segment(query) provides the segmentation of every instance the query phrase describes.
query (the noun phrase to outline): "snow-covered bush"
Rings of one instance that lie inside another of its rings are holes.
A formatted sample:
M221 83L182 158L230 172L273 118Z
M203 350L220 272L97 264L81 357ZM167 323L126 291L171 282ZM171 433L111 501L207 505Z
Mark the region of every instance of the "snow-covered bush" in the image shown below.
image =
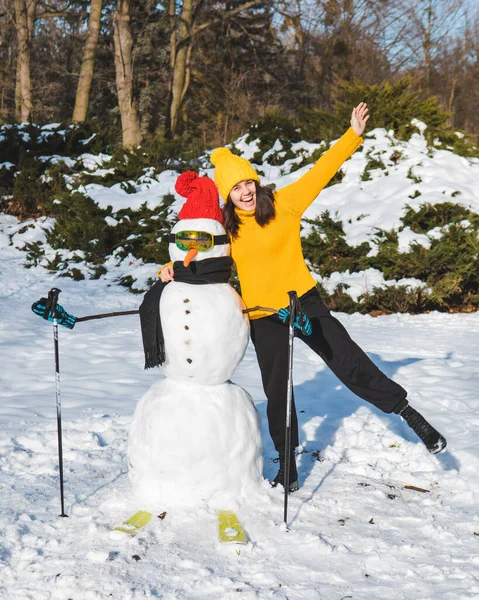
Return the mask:
M366 270L369 266L369 260L367 256L371 249L369 243L365 242L355 247L350 246L345 239L342 221L333 219L328 211L324 211L319 218L305 221L310 225L311 230L308 236L303 238L303 253L313 269L324 277L328 276L332 273L337 271L341 272L348 270L352 272Z
M349 123L352 107L363 101L367 103L372 116L370 125L393 132L396 138L407 141L413 134L421 132L421 124L425 124L424 133L429 144L437 148L449 149L462 156L479 156L479 148L465 136L450 129L447 125L449 114L442 111L435 97L421 99L420 92L412 90L412 81L406 77L392 83L387 82L371 85L361 82L339 82L338 87L338 100L331 113L315 108L303 108L293 114L284 114L274 110L258 123L252 126L249 132L251 139L259 139L262 152L279 140L286 151L290 148L291 144L300 140L316 143L322 140L329 141L340 137Z
M364 137L364 143L340 169L305 214L302 233L304 253L329 308L349 312L419 312L427 310L476 310L479 306L478 259L479 199L474 182L478 176L477 150L461 133L447 130L446 118L433 99L424 101L411 91L406 81L378 86L344 85L334 115L304 109L290 116L273 109L230 146L233 151L252 160L264 183L278 188L296 181L348 127L351 107L359 99L369 102L372 128ZM24 219L40 217L35 235L25 236L19 247L27 251L27 265L39 265L74 279L103 277L139 292L146 289L160 265L168 260L167 236L183 200L174 195L174 184L180 171L193 169L212 176L213 171L206 152L186 140L166 141L154 138L133 151L107 147L92 131L52 124L44 126L24 125L0 127L0 209Z
M54 211L55 225L45 233L48 246L56 252L46 256L43 247L37 243L27 244L27 265L42 265L51 270L58 271L64 276L80 279L84 278L75 264L82 262L90 279L99 277L106 272L104 264L112 255L119 263L131 255L145 263L163 264L169 260L167 237L172 224L168 219L174 196L165 195L158 207L152 209L143 204L136 210L124 208L114 212L110 206L105 209L99 207L88 195L77 191L59 197L56 201ZM124 276L119 283L128 287L132 287L136 280ZM75 250L66 254L63 249Z
M375 269L382 273L386 280L397 280L413 279L423 282L426 287L397 285L382 287L375 287L354 299L347 293L348 283L340 283L331 295L322 287L322 295L327 305L332 309L347 312L369 312L373 311L394 312L421 312L429 310L468 309L474 310L479 308L479 215L462 206L447 202L436 205L424 204L416 211L410 207L401 219L403 224L398 231L377 230L374 240L377 251L371 253L372 247L367 241L354 247L347 243L342 223L325 211L319 218L308 221L312 231L303 239L303 251L313 270L323 278L338 272L358 272ZM399 234L409 226L413 232L425 234L429 242L429 247L416 242L411 243L407 252L399 250Z
M294 120L287 115L281 113L280 109L276 109L269 112L260 120L256 123L250 126L246 140L247 144L256 140L257 151L252 158L252 162L261 165L267 152L267 162L274 165L283 164L286 160L296 157L291 150L292 144L301 140L301 137L297 125Z

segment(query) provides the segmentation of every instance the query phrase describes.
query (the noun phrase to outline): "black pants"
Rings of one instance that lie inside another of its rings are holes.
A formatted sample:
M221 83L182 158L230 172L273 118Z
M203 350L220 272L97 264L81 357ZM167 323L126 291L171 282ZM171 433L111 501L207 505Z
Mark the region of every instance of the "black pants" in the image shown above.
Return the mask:
M385 412L390 413L407 404L405 390L379 370L363 351L350 337L343 325L331 314L324 304L317 290L314 288L300 298L301 308L308 316L312 325L312 336L305 336L295 328L295 336L303 340L327 365L342 382L357 395ZM251 336L256 352L261 372L263 387L268 401L267 412L270 433L277 451L284 450L288 368L288 326L284 324L275 316L251 320ZM298 446L298 423L293 397L293 411L291 423L292 447Z

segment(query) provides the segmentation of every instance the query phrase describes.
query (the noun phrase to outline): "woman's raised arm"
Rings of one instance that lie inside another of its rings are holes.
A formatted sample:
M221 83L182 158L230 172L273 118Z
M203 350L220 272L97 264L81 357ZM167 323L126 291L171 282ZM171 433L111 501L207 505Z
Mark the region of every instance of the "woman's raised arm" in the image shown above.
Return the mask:
M295 182L278 190L277 194L278 200L289 205L290 209L297 213L302 214L306 209L316 198L320 192L328 183L346 160L350 157L363 141L360 136L364 131L366 123L369 117L366 103L361 103L352 110L351 121L351 126L341 138L328 150L321 156L311 169Z

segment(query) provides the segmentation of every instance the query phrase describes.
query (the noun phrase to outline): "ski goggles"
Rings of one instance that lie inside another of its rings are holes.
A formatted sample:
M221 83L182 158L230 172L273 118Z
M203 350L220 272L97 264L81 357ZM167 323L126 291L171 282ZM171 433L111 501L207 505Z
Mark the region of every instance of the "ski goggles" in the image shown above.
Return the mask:
M229 239L228 235L218 235L216 236L208 232L202 231L195 231L190 230L186 231L181 231L174 233L170 233L168 238L170 243L175 243L178 248L183 251L194 249L200 252L209 250L214 247L212 246L229 244Z

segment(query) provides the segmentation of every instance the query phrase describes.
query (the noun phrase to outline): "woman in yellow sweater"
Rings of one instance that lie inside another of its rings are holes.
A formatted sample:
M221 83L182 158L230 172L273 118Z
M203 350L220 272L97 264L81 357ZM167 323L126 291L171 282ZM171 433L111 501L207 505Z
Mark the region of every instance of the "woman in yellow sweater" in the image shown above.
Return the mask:
M446 440L408 403L406 391L380 371L352 339L338 320L329 313L316 288L316 283L303 259L300 236L301 216L343 164L362 142L361 136L369 117L366 104L360 103L352 112L351 127L316 163L308 172L295 182L274 192L269 188L261 186L259 176L247 160L232 154L227 148L219 148L212 153L211 160L215 167L214 178L225 203L223 210L225 228L231 238L231 254L237 269L243 299L247 307L261 306L279 309L289 305L288 291L295 290L300 298L301 309L309 318L313 333L308 336L297 330L295 334L323 359L328 366L347 387L359 396L387 413L394 412L401 415L420 437L432 453L440 452L446 445ZM256 352L268 403L267 412L270 433L279 456L280 468L272 483L273 487L284 480L284 445L288 366L288 327L275 315L258 312L251 314L251 336ZM296 411L294 405L291 425L293 453L290 462L290 491L298 490L298 479L294 457L294 449L299 443ZM173 268L167 267L161 271L161 279L166 282L174 277Z

